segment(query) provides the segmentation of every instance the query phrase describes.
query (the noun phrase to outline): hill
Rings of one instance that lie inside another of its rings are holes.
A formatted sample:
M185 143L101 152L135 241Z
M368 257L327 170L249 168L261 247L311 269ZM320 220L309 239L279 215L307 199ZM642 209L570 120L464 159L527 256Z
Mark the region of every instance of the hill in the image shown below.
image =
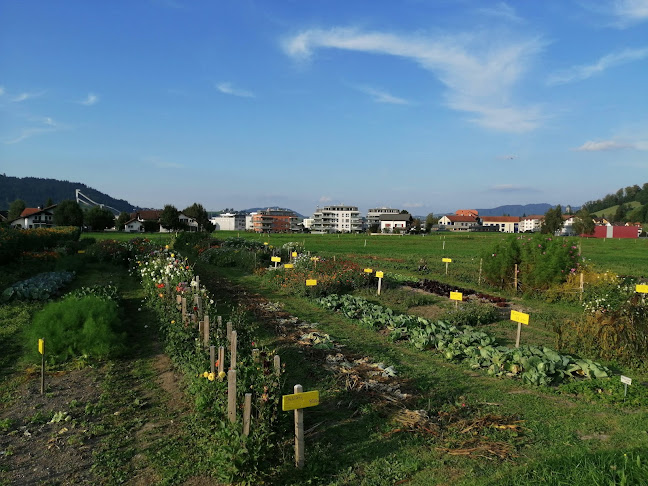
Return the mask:
M537 215L542 215L555 206L547 203L537 203L539 204L515 205L506 205L488 209L477 209L480 216L497 216L508 215L512 216ZM572 207L572 210L577 210L577 208Z
M55 203L70 199L75 200L76 189L80 189L82 193L96 202L110 206L120 211L130 212L134 209L141 209L122 199L116 199L95 189L78 182L63 181L54 179L27 177L21 178L8 176L0 173L0 209L8 209L13 200L20 199L25 201L27 207L35 207L44 206L49 197Z

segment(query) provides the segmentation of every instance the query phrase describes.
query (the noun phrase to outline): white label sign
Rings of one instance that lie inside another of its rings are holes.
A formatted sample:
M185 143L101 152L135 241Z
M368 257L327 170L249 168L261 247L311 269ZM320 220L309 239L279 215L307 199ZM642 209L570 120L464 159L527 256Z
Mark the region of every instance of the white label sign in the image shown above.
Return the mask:
M628 377L621 375L620 379L622 384L623 383L629 385L633 384L632 383L632 379Z

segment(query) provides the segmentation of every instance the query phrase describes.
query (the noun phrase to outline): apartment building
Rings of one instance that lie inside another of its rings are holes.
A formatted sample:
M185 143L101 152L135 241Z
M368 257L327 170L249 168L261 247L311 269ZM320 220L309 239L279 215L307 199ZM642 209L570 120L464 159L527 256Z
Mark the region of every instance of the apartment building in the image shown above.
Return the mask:
M268 209L259 211L255 214L252 215L252 221L253 231L260 233L285 233L295 231L297 230L298 218L296 213L292 211L276 208L273 209L269 208Z
M366 223L368 228L371 228L373 226L380 230L380 215L395 215L400 214L400 210L398 209L383 207L379 208L373 208L368 210L367 214Z
M321 208L317 208L313 215L313 222L311 226L312 231L318 233L333 233L340 232L344 233L359 232L363 230L363 224L358 207L354 206L340 205L334 205Z

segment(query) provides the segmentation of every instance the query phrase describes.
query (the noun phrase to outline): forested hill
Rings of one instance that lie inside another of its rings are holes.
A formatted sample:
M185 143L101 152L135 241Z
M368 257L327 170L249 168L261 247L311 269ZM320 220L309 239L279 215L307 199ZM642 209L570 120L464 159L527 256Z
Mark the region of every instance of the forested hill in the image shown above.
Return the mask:
M619 189L616 193L607 195L601 199L586 202L583 206L586 209L591 213L607 209L611 207L625 204L633 202L638 202L643 205L648 203L648 183L644 183L642 187L635 185Z
M89 187L82 183L41 178L29 177L21 178L8 176L0 173L0 210L6 210L14 200L21 199L25 201L27 207L35 207L44 206L49 197L55 203L70 199L75 200L76 189L80 189L82 193L96 202L110 206L120 211L131 212L133 208L140 209L121 199L116 199L95 189Z

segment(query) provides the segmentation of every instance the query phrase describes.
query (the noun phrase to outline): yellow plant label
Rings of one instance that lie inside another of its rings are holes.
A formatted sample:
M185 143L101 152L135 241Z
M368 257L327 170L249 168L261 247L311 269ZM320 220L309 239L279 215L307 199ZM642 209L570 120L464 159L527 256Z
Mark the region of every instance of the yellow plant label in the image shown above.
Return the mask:
M282 396L282 407L283 411L287 411L315 406L319 405L319 391L315 390L315 391L306 392L295 394Z
M286 263L283 267L289 269L294 268L294 265L290 263Z
M376 271L376 274L375 274L377 278L382 278L384 277L384 273L381 271Z
M366 273L373 273L373 269L369 268L365 268L364 271Z
M461 301L463 300L463 296L461 292L450 292L450 299L453 300Z
M529 315L524 313L513 310L511 310L510 320L527 325L529 325Z
M265 244L266 246L270 244L268 242L264 242L264 246Z
M274 257L271 257L271 261L274 262L281 262L281 257L276 256L272 256Z
M316 286L317 284L317 280L313 279L309 279L307 280L306 281L306 286Z
M641 293L648 293L648 285L644 284L637 284L636 287L636 292Z
M85 250L78 250L78 252L76 253L80 254L84 254L85 252Z
M298 256L297 252L292 252L292 257L296 257Z
M43 354L44 352L44 341L43 339L39 339L38 342L38 350L40 354Z
M447 263L453 262L452 261L452 259L450 258L442 258L442 262Z

